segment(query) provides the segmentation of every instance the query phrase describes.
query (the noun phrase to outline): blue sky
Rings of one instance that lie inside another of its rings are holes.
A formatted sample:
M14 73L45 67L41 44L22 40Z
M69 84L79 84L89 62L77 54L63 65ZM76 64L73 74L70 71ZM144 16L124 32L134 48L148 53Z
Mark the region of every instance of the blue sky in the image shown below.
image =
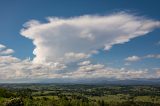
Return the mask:
M35 20L41 23L48 23L46 17L55 17L66 20L71 18L78 17L86 15L89 15L92 20L91 16L99 16L100 19L102 15L108 17L111 15L120 16L117 14L121 13L130 17L134 16L144 18L144 20L153 20L152 24L153 23L160 20L159 6L160 2L159 0L140 0L126 0L122 1L112 0L78 0L27 0L1 0L0 3L0 44L6 46L5 50L6 49L11 49L15 52L7 55L14 57L22 61L26 60L26 58L32 58L28 61L32 61L36 60L39 61L40 56L45 56L44 54L37 53L33 54L33 50L37 47L38 49L39 44L33 44L34 40L38 42L37 38L31 37L27 35L32 27L33 26L29 25L26 27L22 26L27 22L30 22L29 24L32 24L30 20ZM129 70L135 70L133 71L142 70L146 70L146 69L150 72L157 71L158 73L160 69L159 65L160 61L160 32L159 27L155 27L153 31L148 32L143 34L145 36L138 36L130 38L129 37L129 41L115 44L111 45L112 47L105 51L103 47L98 48L98 53L91 56L87 57L83 60L68 62L68 60L63 60L67 63L61 63L68 67L68 69L59 69L65 72L65 70L76 70L78 62L86 61L90 61L91 63L87 65L93 66L97 64L112 68L121 69L125 68ZM47 40L47 44L50 45L49 48L44 49L44 52L52 51L54 50L49 50L53 45ZM47 54L48 58L55 59L55 57L52 58L52 54ZM27 32L21 33L22 28L25 28ZM74 55L74 51L70 51L69 55ZM57 61L48 61L50 62L57 63ZM26 77L21 76L20 78L25 79ZM88 53L88 51L80 52L83 53ZM81 18L77 18L77 20L81 20ZM96 43L93 45L97 45L100 43ZM46 47L46 43L45 46L43 44L43 48ZM73 49L76 51L77 53L77 49ZM132 59L126 59L130 57ZM6 55L3 54L1 57ZM43 39L48 39L47 37ZM30 73L27 78L30 76ZM39 29L37 29L40 33ZM60 45L58 49L59 51Z

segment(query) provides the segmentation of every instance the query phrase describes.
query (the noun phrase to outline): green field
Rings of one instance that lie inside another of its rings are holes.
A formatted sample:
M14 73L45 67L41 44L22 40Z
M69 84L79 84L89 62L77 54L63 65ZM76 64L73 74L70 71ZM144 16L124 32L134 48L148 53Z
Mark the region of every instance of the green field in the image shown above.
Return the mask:
M70 84L40 84L2 84L0 88L0 106L160 106L160 87L158 86L128 86L108 85L90 85Z

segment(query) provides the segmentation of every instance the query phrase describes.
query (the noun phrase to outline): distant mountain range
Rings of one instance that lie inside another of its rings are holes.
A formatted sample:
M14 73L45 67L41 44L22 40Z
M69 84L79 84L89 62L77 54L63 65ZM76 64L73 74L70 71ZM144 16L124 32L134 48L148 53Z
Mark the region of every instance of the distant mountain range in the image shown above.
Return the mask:
M107 79L101 78L103 79L87 79L75 80L71 79L73 80L68 79L64 80L65 79L49 79L38 82L39 83L63 83L67 84L65 83L81 84L107 84L111 85L109 84L114 85L160 85L160 79L131 79L121 80L111 79Z
M45 84L49 84L53 83L60 84L91 84L108 85L106 84L111 85L159 85L160 87L160 79L143 79L145 78L137 79L127 79L123 80L113 79L100 78L96 79L98 78L92 79L94 78L90 79L66 79L68 78L64 79L59 78L55 79L47 79L39 80L35 80L31 82L29 80L27 81L15 81L13 82L12 80L12 83L9 82L11 81L6 82L2 81L1 80L0 85L3 84L7 83L10 84L19 83L19 84L22 83L26 83L31 84L29 83Z

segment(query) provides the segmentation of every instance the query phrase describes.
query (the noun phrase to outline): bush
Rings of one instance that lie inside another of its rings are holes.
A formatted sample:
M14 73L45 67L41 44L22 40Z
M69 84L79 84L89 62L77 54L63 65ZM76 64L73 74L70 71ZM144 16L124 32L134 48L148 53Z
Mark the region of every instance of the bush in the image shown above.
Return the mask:
M19 98L16 98L12 99L8 101L5 102L5 106L24 106L23 100Z

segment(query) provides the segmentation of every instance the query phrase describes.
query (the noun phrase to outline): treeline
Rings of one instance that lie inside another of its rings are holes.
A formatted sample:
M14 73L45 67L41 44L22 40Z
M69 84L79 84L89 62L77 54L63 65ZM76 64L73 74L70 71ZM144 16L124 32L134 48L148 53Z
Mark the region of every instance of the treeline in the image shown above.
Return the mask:
M0 97L8 98L13 97L17 96L15 94L15 93L12 92L6 89L2 88L0 88Z
M74 93L78 93L89 96L102 96L109 95L124 94L128 94L132 96L160 96L160 87L146 86L96 86L90 85L86 86L82 85L84 86L78 85L71 85L67 87L65 84L64 86L60 85L62 86L58 86L51 88L53 87L44 87L40 89L37 90L37 92L42 91L40 92L48 91L52 91L54 92L44 93L46 94L41 93L40 95L44 95L42 96L49 95L55 95L55 96L62 93L69 93L67 92ZM37 95L39 95L38 93Z
M64 96L60 97L59 99L51 98L44 97L40 98L27 98L29 97L21 98L13 98L6 101L1 104L0 105L1 106L160 106L160 104L156 103L146 102L138 102L132 101L116 102L112 102L108 103L103 100L95 101L91 101L85 98L78 99L68 98Z

